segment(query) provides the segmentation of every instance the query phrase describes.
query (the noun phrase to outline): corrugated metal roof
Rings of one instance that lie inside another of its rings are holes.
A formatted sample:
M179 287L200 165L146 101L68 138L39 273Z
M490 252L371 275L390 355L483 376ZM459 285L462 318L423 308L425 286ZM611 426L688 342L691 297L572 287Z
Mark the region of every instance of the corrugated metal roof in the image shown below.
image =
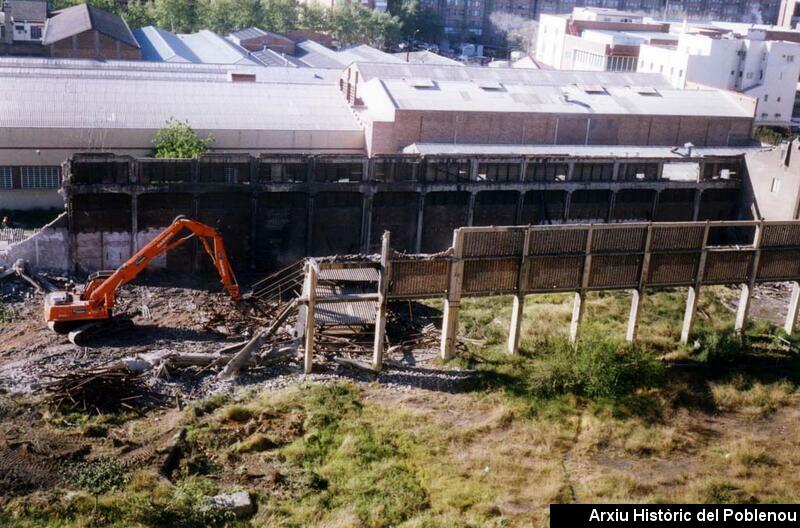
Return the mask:
M266 66L281 66L297 68L301 66L295 58L275 51L270 49L264 49L259 51L251 52L251 57Z
M231 42L208 30L202 30L198 32L190 34L178 34L177 36L183 43L202 63L216 64L255 65L256 62L247 57L247 51Z
M646 85L658 88L670 88L669 80L659 73L626 73L588 72L553 70L542 70L506 68L492 68L469 66L456 66L421 64L390 64L370 62L357 62L357 66L363 80L368 81L373 78L388 79L417 78L427 78L444 81L458 81L491 80L503 83L542 86L563 86L573 84L599 84L607 87L612 86Z
M46 83L35 77L6 75L0 81L3 87L0 97L0 127L59 128L113 128L158 129L170 117L189 121L196 129L217 130L360 131L361 128L335 85L329 84L270 82L244 83L220 82L198 82L191 80L139 79L135 77L90 78L72 75L49 78ZM260 68L268 72L274 68Z
M376 301L357 301L359 302L339 303L320 303L316 304L316 313L315 320L317 324L324 325L366 325L375 323L378 304Z
M275 83L327 84L336 85L341 71L326 69L306 68L301 70L296 68L266 68L262 66L248 65L195 64L191 63L134 61L99 61L80 59L63 59L20 57L0 57L0 77L50 77L57 78L153 80L176 81L190 80L199 81L225 81L231 71L252 73L256 76L256 82Z
M405 52L394 53L393 56L399 59L403 62L414 64L441 65L458 66L464 66L464 64L457 61L430 51L424 50L423 51Z
M256 27L251 27L243 29L231 33L231 36L236 38L240 40L248 39L260 37L267 35L268 33L261 29Z

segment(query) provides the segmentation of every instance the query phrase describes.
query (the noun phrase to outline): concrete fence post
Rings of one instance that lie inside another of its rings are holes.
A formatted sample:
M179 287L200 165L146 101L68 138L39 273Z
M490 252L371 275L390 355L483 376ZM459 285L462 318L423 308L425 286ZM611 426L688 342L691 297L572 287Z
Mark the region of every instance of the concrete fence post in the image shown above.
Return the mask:
M793 281L790 301L784 329L787 334L794 334L798 314L798 310L800 307L800 283Z
M518 353L523 316L525 297L525 292L527 288L527 279L529 271L530 262L528 258L530 239L530 229L525 229L524 234L524 238L517 285L517 290L513 298L512 312L510 324L507 350L510 355L514 355Z
M590 283L590 279L592 258L592 242L594 226L590 225L587 231L584 262L580 290L575 293L573 304L572 320L570 325L569 340L571 344L576 344L579 336L579 329L585 310L585 297Z
M710 226L709 222L706 222L703 235L701 251L696 274L694 284L689 287L680 339L680 343L684 344L688 343L696 311L699 294L699 289L703 279L708 249L707 245L709 236Z
M373 361L372 366L373 370L378 371L382 368L384 350L385 346L385 335L388 295L389 285L391 278L391 240L389 231L384 231L382 238L382 244L379 283L378 285L379 301L376 316L373 353Z
M640 312L644 297L644 288L648 277L651 252L650 248L651 244L653 225L648 224L642 259L642 264L640 277L638 287L632 291L632 298L626 334L626 341L631 342L636 340L640 316Z
M304 352L304 373L309 374L312 372L315 337L315 316L316 292L318 275L317 268L313 262L309 261L306 264L306 275L304 283L304 296L306 300L306 310Z
M447 293L445 298L441 342L441 358L446 361L454 357L458 327L458 319L460 304L464 270L463 251L463 242L464 232L462 228L454 230L453 247L453 259L450 266L450 273Z
M737 309L737 312L734 326L734 330L739 333L743 332L746 326L754 287L755 287L760 261L761 252L760 248L763 229L763 220L755 225L755 232L753 242L754 254L747 283L743 284Z

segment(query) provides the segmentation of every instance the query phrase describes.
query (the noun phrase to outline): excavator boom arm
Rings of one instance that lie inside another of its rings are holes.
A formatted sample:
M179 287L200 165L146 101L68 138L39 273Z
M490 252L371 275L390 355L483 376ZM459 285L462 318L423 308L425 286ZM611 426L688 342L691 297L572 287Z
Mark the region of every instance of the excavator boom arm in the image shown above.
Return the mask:
M113 306L116 292L119 287L132 280L148 267L152 260L195 237L199 238L214 264L227 291L234 300L240 300L240 290L226 253L222 238L216 230L202 223L183 217L177 217L173 223L144 246L109 276L89 283L82 296L94 306L106 305L107 309ZM189 230L190 235L178 238L184 230Z

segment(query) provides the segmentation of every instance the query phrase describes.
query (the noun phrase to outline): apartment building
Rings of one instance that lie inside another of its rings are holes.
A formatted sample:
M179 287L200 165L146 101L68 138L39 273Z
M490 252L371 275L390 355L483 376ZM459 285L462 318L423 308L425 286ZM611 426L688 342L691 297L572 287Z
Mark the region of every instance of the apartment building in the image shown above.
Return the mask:
M800 74L800 43L783 40L772 40L769 30L752 29L743 34L731 32L722 34L710 32L681 34L676 47L645 45L640 47L638 71L660 73L666 76L674 88L690 88L700 86L713 87L741 93L757 100L755 123L765 125L790 126ZM800 38L800 32L795 37Z
M677 36L669 34L670 24L646 22L642 16L608 9L575 8L571 15L541 15L535 53L538 61L557 69L595 71L617 71L630 72L637 71L639 48L643 43L659 46L676 44Z

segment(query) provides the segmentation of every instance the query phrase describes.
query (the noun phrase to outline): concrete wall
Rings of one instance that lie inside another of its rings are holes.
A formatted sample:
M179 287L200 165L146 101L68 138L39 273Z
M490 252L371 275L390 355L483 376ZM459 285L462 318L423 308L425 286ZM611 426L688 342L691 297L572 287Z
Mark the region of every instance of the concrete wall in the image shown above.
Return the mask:
M68 215L64 213L33 235L22 241L11 245L5 250L0 252L0 267L10 268L18 259L24 259L37 269L65 272L71 269L71 260L69 250Z
M800 200L800 144L795 141L788 144L784 144L776 148L749 155L747 159L747 165L750 176L749 181L757 205L762 216L768 220L780 220L797 219Z

